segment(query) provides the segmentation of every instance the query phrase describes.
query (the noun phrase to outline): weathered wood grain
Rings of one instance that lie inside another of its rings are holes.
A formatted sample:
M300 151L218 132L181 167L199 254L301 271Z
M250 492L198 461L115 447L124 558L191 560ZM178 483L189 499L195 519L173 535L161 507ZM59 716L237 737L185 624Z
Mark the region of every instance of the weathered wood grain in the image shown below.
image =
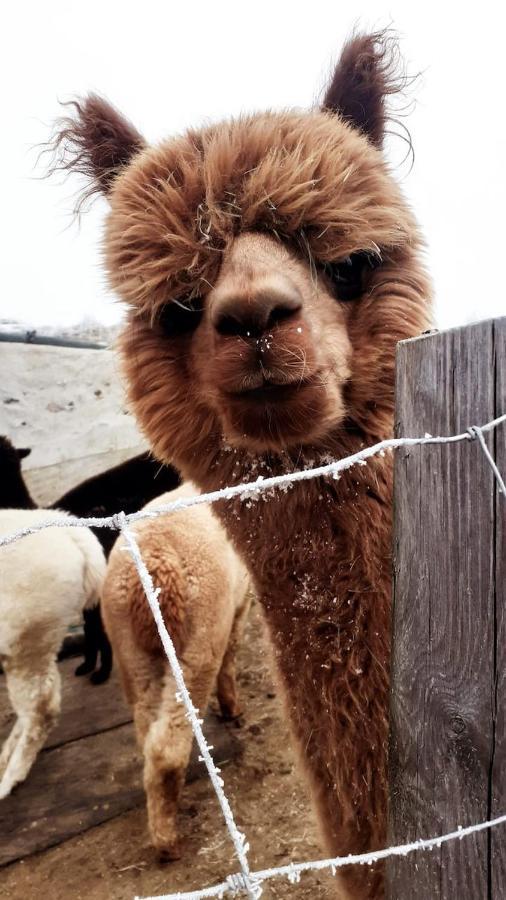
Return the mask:
M7 798L0 803L0 866L59 843L142 803L143 799L140 759L137 754L133 726L129 724L66 744L40 754L26 781Z
M506 702L504 653L498 653L499 628L504 628L504 533L498 525L498 496L493 476L477 440L458 444L398 450L395 462L394 513L394 593L390 760L391 795L389 841L397 843L435 835L483 820L506 806L504 718L496 718L497 709ZM504 411L504 371L497 358L497 335L504 342L506 320L490 321L401 343L398 348L396 435L453 434L485 422ZM469 900L506 897L504 870L505 830L494 835L484 833L431 851L393 860L388 867L389 899ZM505 428L485 438L504 466ZM502 576L501 596L496 588Z
M497 687L495 697L495 706L496 716L495 725L494 754L492 762L491 785L491 817L498 816L506 812L506 497L496 492L495 496L496 506L495 524L496 528L495 579L496 601L496 669ZM494 336L496 387L496 416L506 412L506 318L495 322ZM492 863L491 882L492 889L491 896L495 898L506 896L506 829L490 832L489 844ZM494 436L494 457L504 480L506 480L506 426L500 426Z

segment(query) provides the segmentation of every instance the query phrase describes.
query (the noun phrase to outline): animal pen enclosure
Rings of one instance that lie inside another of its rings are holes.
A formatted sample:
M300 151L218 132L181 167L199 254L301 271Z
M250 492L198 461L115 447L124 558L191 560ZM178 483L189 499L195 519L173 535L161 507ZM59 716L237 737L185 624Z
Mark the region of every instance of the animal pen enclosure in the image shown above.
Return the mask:
M402 845L357 859L365 863L378 856L388 859L388 897L392 900L407 898L502 898L506 889L504 829L491 828L493 818L506 822L504 692L505 678L504 641L506 497L500 475L489 464L485 443L503 474L506 467L506 318L404 342L398 350L396 438L366 449L352 457L315 469L223 489L194 502L243 497L286 483L313 477L336 476L351 465L363 463L374 454L395 448L394 630L392 681L390 844ZM192 899L235 894L259 898L264 881L285 876L295 885L303 872L314 868L335 871L350 858L292 864L251 872L245 836L239 833L195 711L181 681L179 686L225 815L241 871L225 877L218 885L164 896ZM101 522L124 531L173 668L179 670L172 644L158 613L156 595L127 525L137 516L118 516Z

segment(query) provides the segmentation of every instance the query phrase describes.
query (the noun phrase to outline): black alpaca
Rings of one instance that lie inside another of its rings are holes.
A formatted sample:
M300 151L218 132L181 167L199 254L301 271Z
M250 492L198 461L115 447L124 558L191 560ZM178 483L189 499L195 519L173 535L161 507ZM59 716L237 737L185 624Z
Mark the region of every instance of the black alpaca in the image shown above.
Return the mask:
M180 482L179 476L173 468L161 464L151 457L149 453L144 453L84 481L64 494L52 506L71 512L77 516L109 516L121 511L128 513L135 512L155 497L178 486ZM84 611L85 660L75 671L77 676L91 673L91 681L96 685L108 680L112 666L112 649L103 626L99 606ZM93 529L100 542L107 559L117 536L117 532L107 528ZM95 671L99 653L100 657L100 667Z

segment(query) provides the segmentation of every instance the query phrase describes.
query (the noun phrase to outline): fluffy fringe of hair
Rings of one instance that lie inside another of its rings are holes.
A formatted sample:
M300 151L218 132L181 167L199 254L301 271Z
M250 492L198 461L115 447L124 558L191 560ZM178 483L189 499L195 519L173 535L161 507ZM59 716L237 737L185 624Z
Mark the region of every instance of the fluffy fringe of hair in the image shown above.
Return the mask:
M316 263L334 262L356 251L367 251L383 256L414 240L413 220L377 149L355 129L325 110L306 113L266 113L243 117L189 133L143 152L118 180L107 225L106 260L111 285L129 305L152 316L170 299L185 299L214 282L225 247L241 231L264 231L289 244Z

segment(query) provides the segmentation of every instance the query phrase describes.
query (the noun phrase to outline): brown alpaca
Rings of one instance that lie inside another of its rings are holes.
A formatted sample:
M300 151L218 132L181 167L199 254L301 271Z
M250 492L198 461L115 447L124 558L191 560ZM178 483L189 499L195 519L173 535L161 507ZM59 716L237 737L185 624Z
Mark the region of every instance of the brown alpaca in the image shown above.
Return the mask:
M396 341L420 333L430 322L430 288L420 259L421 239L413 217L381 153L387 95L395 90L388 37L374 35L353 38L346 46L320 110L252 115L191 132L152 148L100 98L85 99L61 131L62 165L91 175L90 192L104 188L111 203L104 246L110 282L130 308L121 346L132 406L157 456L177 466L205 491L338 458L392 435ZM293 732L308 777L328 850L335 855L369 850L385 845L387 806L387 745L391 582L391 456L379 457L334 479L319 479L251 500L219 503L218 512L250 569L263 606ZM375 898L383 896L382 869L351 867L340 878L342 897Z
M159 600L162 615L182 664L185 680L195 706L204 712L216 680L218 698L223 715L230 719L239 716L235 677L235 652L249 607L248 576L243 564L233 549L219 520L208 507L198 506L154 519L142 520L131 526L155 586L161 589ZM120 538L111 552L102 593L102 615L120 670L126 698L133 708L137 739L144 756L144 781L151 839L161 858L171 859L179 857L177 808L189 760L193 734L183 705L176 700L176 685L163 651L159 636L132 559L125 551L124 539ZM149 509L198 492L194 485L187 484L150 502L144 508Z

